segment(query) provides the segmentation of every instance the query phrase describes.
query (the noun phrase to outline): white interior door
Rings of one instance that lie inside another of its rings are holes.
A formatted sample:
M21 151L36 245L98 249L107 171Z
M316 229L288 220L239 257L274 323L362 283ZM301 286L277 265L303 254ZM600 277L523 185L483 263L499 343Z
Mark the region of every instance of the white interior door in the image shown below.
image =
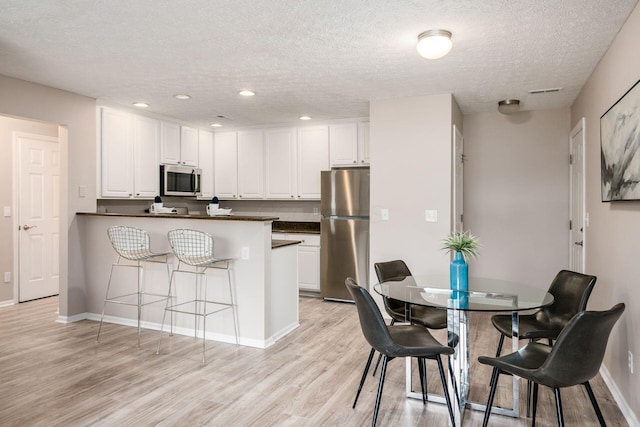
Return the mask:
M455 229L454 231L464 231L463 218L463 147L463 135L455 125L453 125L453 136L454 140L453 147L454 171L453 199L454 203L453 210L453 221Z
M585 119L582 118L579 123L575 126L570 135L570 153L571 157L570 166L570 228L569 255L570 263L569 268L574 271L582 273L585 271L584 261L585 257L585 200L584 195L585 191L584 164L585 134Z
M18 193L17 197L19 209L19 271L18 298L20 302L59 294L59 221L60 179L60 157L58 139L44 136L32 135L17 135L17 145L19 154L18 165Z

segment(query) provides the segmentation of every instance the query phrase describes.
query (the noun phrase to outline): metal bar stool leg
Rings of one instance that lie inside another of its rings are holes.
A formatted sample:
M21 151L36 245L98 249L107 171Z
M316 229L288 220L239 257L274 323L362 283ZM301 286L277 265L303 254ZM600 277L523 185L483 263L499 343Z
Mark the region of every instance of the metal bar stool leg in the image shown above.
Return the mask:
M233 290L234 286L232 285L231 278L231 271L227 264L227 273L229 288L230 295L232 307L232 313L236 346L239 345L239 338L238 333L239 327L238 322L237 309L236 296Z
M112 264L109 276L108 283L102 310L101 318L99 326L98 333L96 338L96 342L99 342L99 339L103 322L106 304L107 304L108 297L111 284L112 274L113 276L113 270L116 265L117 264Z
M170 306L170 298L167 298L165 308L161 325L156 352L157 356L159 354L162 335L167 312ZM172 271L171 276L169 282L169 295L171 295L171 288L176 270Z

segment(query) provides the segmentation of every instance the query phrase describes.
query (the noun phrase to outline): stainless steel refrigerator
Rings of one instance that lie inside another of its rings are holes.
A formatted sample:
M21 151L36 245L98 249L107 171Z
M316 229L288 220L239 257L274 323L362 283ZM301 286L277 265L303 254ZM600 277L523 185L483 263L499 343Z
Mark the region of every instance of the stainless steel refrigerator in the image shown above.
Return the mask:
M324 299L343 301L353 301L345 285L345 278L352 277L360 285L368 289L369 257L369 195L370 172L369 168L338 168L321 172L321 294Z

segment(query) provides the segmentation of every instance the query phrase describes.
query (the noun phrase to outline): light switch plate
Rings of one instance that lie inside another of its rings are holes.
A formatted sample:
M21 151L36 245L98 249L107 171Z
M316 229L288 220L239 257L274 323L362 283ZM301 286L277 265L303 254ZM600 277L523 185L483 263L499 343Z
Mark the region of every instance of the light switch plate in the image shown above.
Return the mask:
M250 254L249 247L242 247L241 252L241 259L245 260L249 260Z
M11 215L11 207L9 206L4 206L4 217L10 217Z
M11 272L4 272L4 283L8 283L11 282Z
M437 210L425 210L425 221L428 222L437 222Z
M383 221L388 221L389 219L389 210L385 208L382 208L380 212L382 222Z
M86 196L86 186L82 185L80 185L78 189L78 194L79 198L85 198Z

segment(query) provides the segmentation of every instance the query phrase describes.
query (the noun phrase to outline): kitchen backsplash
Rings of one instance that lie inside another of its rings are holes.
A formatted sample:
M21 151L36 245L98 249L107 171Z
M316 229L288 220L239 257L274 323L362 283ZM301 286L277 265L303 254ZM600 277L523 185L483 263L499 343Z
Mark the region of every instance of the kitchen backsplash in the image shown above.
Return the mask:
M271 216L277 216L283 221L320 222L319 212L320 206L320 201L286 201L264 200L238 200L236 201L222 201L219 207L232 208L233 213L249 214ZM151 200L122 200L101 199L97 200L97 212L140 213L148 209L152 202ZM190 214L205 214L208 202L180 197L165 197L161 198L165 207L180 207L187 208Z

